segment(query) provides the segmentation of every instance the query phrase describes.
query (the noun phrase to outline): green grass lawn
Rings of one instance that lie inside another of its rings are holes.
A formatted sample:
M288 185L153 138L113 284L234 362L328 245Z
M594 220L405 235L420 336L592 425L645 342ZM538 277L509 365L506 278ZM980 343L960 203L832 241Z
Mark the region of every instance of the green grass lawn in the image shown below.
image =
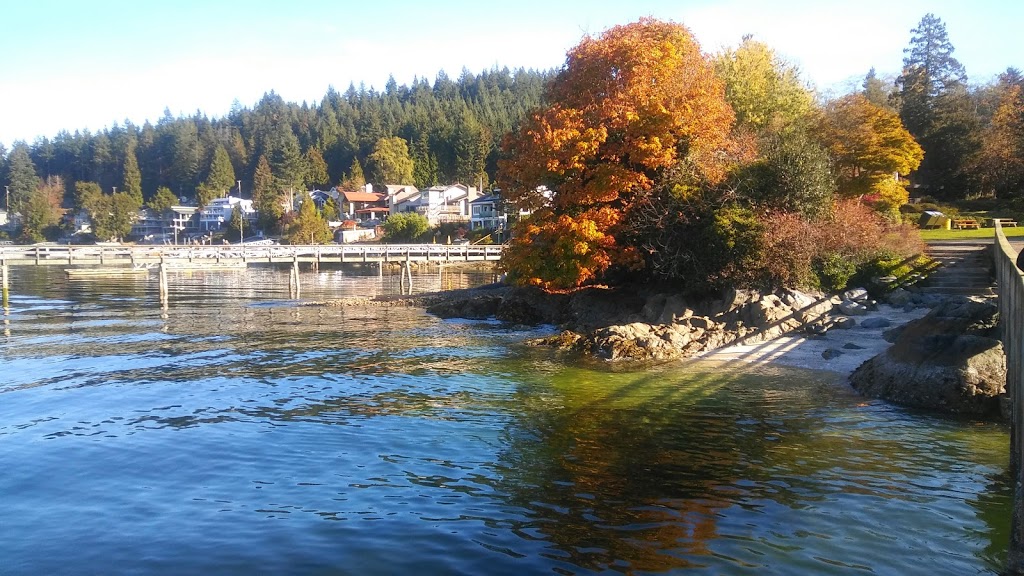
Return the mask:
M994 228L981 228L974 230L954 230L936 229L922 230L920 231L922 239L926 241L941 240L980 239L992 239L994 236ZM1004 234L1008 237L1024 237L1024 226L1009 228L1003 228Z

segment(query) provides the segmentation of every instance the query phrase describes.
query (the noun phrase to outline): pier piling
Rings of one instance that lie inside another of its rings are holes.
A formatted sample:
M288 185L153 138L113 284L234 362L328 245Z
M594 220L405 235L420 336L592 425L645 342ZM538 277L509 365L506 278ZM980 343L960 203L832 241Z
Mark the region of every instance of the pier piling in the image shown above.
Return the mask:
M2 307L6 310L9 306L9 291L8 268L7 264L0 265L0 283L2 294Z
M290 274L290 297L293 299L300 299L301 290L299 276L299 264L298 259L294 259Z
M159 267L159 296L162 308L166 311L169 303L169 287L167 273L165 264L162 261Z

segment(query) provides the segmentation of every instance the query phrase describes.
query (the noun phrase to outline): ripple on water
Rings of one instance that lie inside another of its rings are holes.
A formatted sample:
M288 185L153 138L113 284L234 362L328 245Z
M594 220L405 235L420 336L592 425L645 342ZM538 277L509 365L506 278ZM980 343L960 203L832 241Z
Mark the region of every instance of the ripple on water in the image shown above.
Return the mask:
M1007 430L997 425L941 419L858 398L831 376L794 370L687 364L616 373L514 345L531 331L490 323L440 321L411 310L344 310L250 305L279 287L270 272L259 272L267 284L254 293L223 280L182 277L181 307L172 306L166 317L138 305L152 286L125 287L122 301L101 298L103 289L82 282L64 304L45 296L63 284L40 278L34 313L9 315L11 336L0 344L5 378L0 384L0 552L6 573L482 573L491 574L691 571L712 574L954 574L995 572L1001 565L1008 532Z

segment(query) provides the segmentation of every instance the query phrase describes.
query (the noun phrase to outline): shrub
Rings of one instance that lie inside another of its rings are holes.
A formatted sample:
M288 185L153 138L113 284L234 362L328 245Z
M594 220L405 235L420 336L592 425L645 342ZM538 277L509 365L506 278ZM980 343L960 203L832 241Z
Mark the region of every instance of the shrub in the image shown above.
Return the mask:
M386 241L403 242L413 241L429 229L429 222L426 217L420 214L411 212L403 212L391 216L383 223Z
M890 289L889 285L878 284L878 279L891 276L895 278L897 285L903 281L912 273L921 269L928 268L932 262L927 256L918 254L909 256L889 249L882 249L875 253L859 266L850 283L867 288L872 295L876 297L882 296Z
M814 269L820 288L828 292L836 292L844 289L857 270L856 264L840 254L833 252L817 256L814 260Z

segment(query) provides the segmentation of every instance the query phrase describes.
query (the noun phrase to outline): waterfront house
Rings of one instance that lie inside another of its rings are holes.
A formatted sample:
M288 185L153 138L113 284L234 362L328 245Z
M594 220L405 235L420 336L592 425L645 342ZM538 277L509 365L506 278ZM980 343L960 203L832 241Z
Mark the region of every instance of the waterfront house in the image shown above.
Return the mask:
M0 209L0 229L6 228L9 220L8 216L8 212L6 210Z
M470 229L477 229L496 230L505 228L507 217L501 208L500 197L493 192L470 202L471 209Z
M240 207L247 225L255 221L256 215L252 200L229 196L224 198L217 198L210 201L199 213L199 231L218 230L229 221L236 206Z
M169 219L162 214L151 209L143 207L139 210L135 221L132 225L129 235L134 238L145 240L151 240L161 235L168 229Z
M384 220L389 212L387 204L389 198L384 194L372 192L372 188L369 184L366 191L340 191L340 205L342 214L346 219L361 222L372 220Z
M191 206L179 206L173 206L163 212L157 212L147 208L140 209L130 235L136 239L161 243L176 243L190 235L195 235L199 230L198 208Z
M389 197L390 207L390 213L413 212L418 213L426 217L431 226L437 226L446 223L469 223L471 215L470 203L481 195L475 187L459 184L433 186L424 190L406 190Z

